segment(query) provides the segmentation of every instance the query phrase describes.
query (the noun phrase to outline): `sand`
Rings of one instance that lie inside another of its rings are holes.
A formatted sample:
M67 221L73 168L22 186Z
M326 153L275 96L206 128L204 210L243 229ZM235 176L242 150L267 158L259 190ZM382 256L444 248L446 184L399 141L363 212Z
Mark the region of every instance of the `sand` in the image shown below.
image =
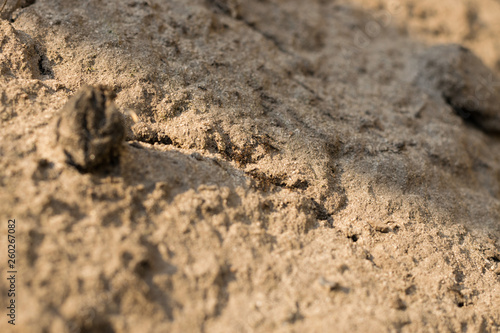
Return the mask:
M500 3L494 0L460 1L189 0L101 1L52 0L8 1L0 21L0 272L1 332L500 332L500 78ZM9 324L8 227L8 219L15 219L16 251L16 326ZM86 86L100 88L92 95Z

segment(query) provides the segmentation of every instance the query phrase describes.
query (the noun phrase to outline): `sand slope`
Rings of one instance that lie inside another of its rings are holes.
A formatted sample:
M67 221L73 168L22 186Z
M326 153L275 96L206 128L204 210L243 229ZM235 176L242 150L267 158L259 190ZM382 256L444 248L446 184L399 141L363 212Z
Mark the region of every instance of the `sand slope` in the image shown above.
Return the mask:
M500 8L499 1L374 1L184 0L116 1L37 0L8 3L0 24L0 164L1 272L7 272L7 219L17 219L18 315L15 329L2 318L0 332L497 332L500 327L500 130L491 125L500 118L499 42ZM63 105L84 85L106 85L116 96L115 103L126 124L126 139L119 148L119 157L94 170L80 170L69 164L57 135ZM433 44L454 42L467 46L480 58L461 62L460 47L446 47L437 54L430 49ZM7 281L1 278L0 304L7 304Z

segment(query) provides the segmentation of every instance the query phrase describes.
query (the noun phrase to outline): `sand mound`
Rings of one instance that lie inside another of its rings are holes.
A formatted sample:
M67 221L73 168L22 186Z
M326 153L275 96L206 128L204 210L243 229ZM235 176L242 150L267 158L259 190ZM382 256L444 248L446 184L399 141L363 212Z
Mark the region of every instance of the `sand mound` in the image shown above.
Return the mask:
M500 2L492 0L468 1L297 1L184 0L116 1L9 1L0 23L0 208L2 249L1 271L7 273L7 220L16 220L16 326L9 325L6 315L0 322L1 332L478 332L495 332L500 329L500 156L499 58ZM10 303L8 279L0 279L0 305Z

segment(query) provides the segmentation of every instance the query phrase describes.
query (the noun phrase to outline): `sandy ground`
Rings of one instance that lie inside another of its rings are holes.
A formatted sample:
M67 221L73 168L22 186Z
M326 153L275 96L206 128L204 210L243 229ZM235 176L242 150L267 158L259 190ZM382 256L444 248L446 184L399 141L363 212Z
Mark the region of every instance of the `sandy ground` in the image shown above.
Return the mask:
M500 1L443 1L155 0L141 1L9 0L0 20L0 278L1 332L500 332ZM15 299L8 296L8 219L15 219ZM9 300L16 299L16 326L8 323Z

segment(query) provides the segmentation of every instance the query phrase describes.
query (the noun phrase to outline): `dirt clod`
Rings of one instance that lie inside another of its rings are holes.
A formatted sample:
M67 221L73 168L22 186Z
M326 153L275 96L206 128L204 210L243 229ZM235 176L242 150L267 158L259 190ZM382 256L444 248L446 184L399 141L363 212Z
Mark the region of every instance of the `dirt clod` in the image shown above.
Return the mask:
M84 171L90 171L96 168L117 160L121 144L124 139L125 130L122 117L113 103L113 94L106 88L85 86L70 99L63 108L59 117L56 130L57 142L63 150L67 158L68 163Z
M433 94L439 94L461 117L474 123L486 131L500 133L500 78L490 69L470 50L460 45L454 44L432 46L421 55L416 83Z

